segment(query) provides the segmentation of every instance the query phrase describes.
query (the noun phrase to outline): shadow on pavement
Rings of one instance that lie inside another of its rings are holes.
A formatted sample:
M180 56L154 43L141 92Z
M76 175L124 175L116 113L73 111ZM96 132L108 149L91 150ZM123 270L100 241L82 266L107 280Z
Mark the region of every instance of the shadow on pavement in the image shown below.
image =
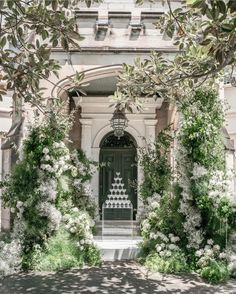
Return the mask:
M43 293L48 294L53 293L62 294L73 293L120 294L128 294L133 293L137 294L168 293L197 293L201 294L210 293L222 293L226 294L231 293L236 293L236 281L231 281L225 285L215 286L204 283L201 279L193 275L185 275L181 276L154 274L149 273L139 266L132 262L106 262L100 267L96 267L80 269L76 269L54 273L22 273L9 276L0 281L0 294L39 294Z

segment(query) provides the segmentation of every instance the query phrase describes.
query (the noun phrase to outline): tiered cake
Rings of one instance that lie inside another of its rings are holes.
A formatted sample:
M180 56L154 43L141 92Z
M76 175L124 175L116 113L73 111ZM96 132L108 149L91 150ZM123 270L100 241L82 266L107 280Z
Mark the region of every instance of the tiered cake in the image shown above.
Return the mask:
M103 207L106 208L125 208L132 209L132 204L130 200L129 201L128 196L126 193L126 189L124 189L124 185L122 182L122 177L120 177L120 173L118 171L116 174L116 177L114 177L114 183L112 183L112 188L110 189L110 193L107 197L109 198L104 202Z

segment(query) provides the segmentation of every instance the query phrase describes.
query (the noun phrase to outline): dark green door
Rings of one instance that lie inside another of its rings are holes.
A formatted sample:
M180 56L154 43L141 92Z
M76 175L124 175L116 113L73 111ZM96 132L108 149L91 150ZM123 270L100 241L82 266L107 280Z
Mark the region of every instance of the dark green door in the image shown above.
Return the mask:
M120 142L113 142L118 139L111 133L112 144L107 144L107 141L104 142L103 146L101 146L100 157L100 163L105 164L100 168L99 187L99 200L100 212L102 208L102 205L106 200L113 183L114 183L114 177L116 176L116 172L119 172L122 178L122 182L131 202L132 202L134 210L133 218L135 219L137 208L137 193L135 185L137 181L137 170L136 153L136 149L130 138L122 138ZM110 209L109 219L130 219L130 211L127 211L127 209ZM129 136L127 132L125 136ZM122 141L126 141L125 145Z

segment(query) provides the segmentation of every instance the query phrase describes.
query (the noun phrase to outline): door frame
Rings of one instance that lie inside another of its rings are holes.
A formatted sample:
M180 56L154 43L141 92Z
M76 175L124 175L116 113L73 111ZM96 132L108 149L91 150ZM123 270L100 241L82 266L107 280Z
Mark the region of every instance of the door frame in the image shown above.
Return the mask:
M127 154L126 155L130 154L134 159L132 163L130 164L135 164L134 170L132 171L131 171L133 175L133 179L138 183L138 171L139 169L137 157L137 144L135 138L127 132L125 132L125 135L128 135L131 142L132 142L132 146L128 147L111 147L103 146L104 141L108 138L113 135L113 132L110 132L105 135L101 141L100 145L99 156L99 164L103 162L103 158L102 157L107 153L117 153L118 156L121 155L121 159L123 162L122 152ZM104 176L102 168L106 168L107 167L103 167L99 170L98 177L98 201L99 215L101 216L101 207L104 202L102 195L104 192L101 187L102 183L102 177ZM138 186L137 189L133 188L134 189L132 195L134 211L133 215L135 219L137 214L138 208ZM117 172L126 172L124 171L126 170L122 171L122 166L120 166L118 164L118 168ZM111 187L108 187L108 191L104 193L109 193L109 191ZM126 183L126 188L128 191L128 183ZM124 175L121 176L124 177ZM115 164L118 162L114 163ZM118 163L119 164L119 160Z

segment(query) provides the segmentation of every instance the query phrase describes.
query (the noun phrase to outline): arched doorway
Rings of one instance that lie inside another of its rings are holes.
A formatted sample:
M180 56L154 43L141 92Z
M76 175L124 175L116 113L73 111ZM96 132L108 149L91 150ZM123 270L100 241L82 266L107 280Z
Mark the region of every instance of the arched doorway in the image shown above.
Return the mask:
M123 183L130 200L133 204L134 212L133 218L136 219L137 207L137 191L136 187L137 183L137 152L136 147L137 147L135 139L127 132L119 139L115 136L112 131L105 136L101 142L100 147L100 156L99 161L102 165L100 169L99 178L99 207L102 212L102 205L106 200L113 183L117 172L119 172L122 178ZM129 219L129 215L127 210L118 209L111 209L109 219Z

